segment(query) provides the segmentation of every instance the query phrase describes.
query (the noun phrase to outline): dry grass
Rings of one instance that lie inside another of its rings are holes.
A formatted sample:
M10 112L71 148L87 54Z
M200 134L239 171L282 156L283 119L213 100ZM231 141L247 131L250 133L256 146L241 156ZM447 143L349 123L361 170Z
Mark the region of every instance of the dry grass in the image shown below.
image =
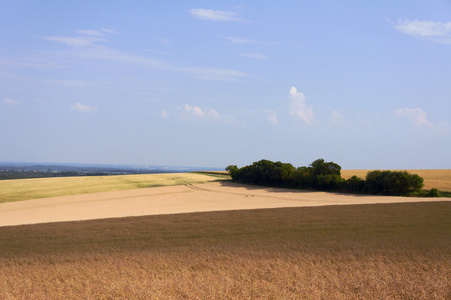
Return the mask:
M417 174L423 178L425 183L424 189L436 188L442 191L451 192L451 169L430 169L432 170L424 169L414 169L410 170L405 170L410 173ZM366 174L371 170L342 170L341 173L342 177L346 179L351 177L355 175L361 178L365 178Z
M0 299L248 299L451 299L451 202L446 202L318 207L186 214L33 225L0 228Z
M166 174L153 174L131 175L107 176L96 176L74 177L52 178L23 179L7 180L0 180L0 203L59 196L84 194L109 191L113 191L160 186L167 186L191 183L203 183L229 178L225 175L223 178L211 176L205 174L185 173L168 173Z

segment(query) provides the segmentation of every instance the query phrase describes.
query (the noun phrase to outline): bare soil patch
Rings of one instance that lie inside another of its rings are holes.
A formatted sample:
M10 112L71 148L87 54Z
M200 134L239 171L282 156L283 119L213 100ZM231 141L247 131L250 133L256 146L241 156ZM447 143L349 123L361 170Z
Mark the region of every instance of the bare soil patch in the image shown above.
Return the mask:
M55 197L5 203L0 203L0 226L10 226L15 225L111 218L135 216L167 214L232 210L273 208L286 207L300 207L334 205L366 204L377 203L426 202L435 200L426 198L412 198L377 196L359 195L304 191L289 189L267 188L238 184L227 181L209 183L135 189L131 190L114 191L77 195Z

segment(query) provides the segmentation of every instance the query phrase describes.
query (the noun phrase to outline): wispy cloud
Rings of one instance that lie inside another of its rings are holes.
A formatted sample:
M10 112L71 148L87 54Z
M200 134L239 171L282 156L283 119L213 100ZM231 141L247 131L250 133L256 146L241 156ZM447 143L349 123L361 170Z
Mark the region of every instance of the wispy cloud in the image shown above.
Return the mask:
M48 80L47 83L51 85L54 85L66 87L71 87L76 88L83 87L87 87L93 84L79 80Z
M279 121L277 117L277 113L275 111L267 109L266 111L267 115L267 118L268 122L274 125L278 125L279 123Z
M197 106L190 106L189 104L185 104L181 109L181 117L185 119L202 119L212 121L219 121L221 118L220 114L215 110L213 109L204 110Z
M429 21L409 20L399 20L397 25L394 26L394 28L405 34L410 35L417 38L421 38L444 44L451 44L451 22L446 23L440 22Z
M333 110L330 114L330 118L333 123L337 125L341 125L345 122L345 118L344 117L339 111L335 110Z
M106 33L111 34L115 33L115 31L107 29L96 30L92 30L88 29L86 30L77 30L76 32L80 34L91 36L105 36Z
M230 11L226 11L207 9L190 9L189 11L192 16L198 19L212 21L216 21L237 22L250 22L246 20L239 17L237 13Z
M189 68L176 68L177 70L191 74L195 78L206 80L221 81L238 81L244 78L251 77L248 74L243 72L234 70L218 68L194 67Z
M269 57L265 55L256 53L244 53L239 55L241 55L241 56L254 59L265 60L269 59Z
M81 47L88 46L100 41L105 41L105 39L101 38L97 38L89 36L87 37L77 37L57 36L52 36L48 37L43 37L44 40L52 41L64 44L68 46L77 47Z
M42 37L42 39L46 40L61 43L73 47L84 47L92 45L98 42L103 42L107 40L103 38L107 33L110 34L115 32L107 29L96 30L92 30L86 29L84 30L77 30L76 32L80 36L50 36Z
M166 111L165 110L161 110L160 115L162 118L167 119L168 117L168 115Z
M89 36L86 37L45 37L42 39L66 44L75 47L75 49L69 53L80 58L98 60L108 60L141 67L158 69L185 73L189 74L195 78L206 80L225 81L236 81L251 76L241 71L219 68L209 67L182 67L168 64L162 60L150 58L150 57L132 54L110 48L95 43L101 39Z
M412 121L413 123L419 127L424 126L429 126L433 124L429 121L428 121L426 112L424 111L420 108L400 108L395 111L395 114L399 117L405 118Z
M15 100L8 98L7 98L3 100L3 103L6 105L11 106L15 106L19 105L19 102Z
M17 59L13 58L8 60L0 61L0 65L6 67L4 68L9 68L22 67L29 68L48 69L54 69L61 68L61 65L56 64L51 62L48 63L33 61L29 59Z
M82 103L77 102L76 104L71 106L71 109L76 111L89 113L97 111L97 108L95 106L91 106L80 104Z
M314 119L315 115L313 111L313 107L310 105L306 104L305 100L306 98L303 93L297 91L296 87L291 87L290 92L290 115L303 120L304 122L309 123Z
M237 37L224 37L227 41L228 43L235 44L253 44L257 43L257 41L249 39Z

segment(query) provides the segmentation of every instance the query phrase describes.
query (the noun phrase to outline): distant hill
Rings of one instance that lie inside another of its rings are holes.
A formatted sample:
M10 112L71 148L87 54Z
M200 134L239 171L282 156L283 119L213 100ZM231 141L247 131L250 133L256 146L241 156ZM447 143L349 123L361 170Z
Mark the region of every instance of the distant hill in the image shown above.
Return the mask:
M222 168L190 167L178 166L154 165L114 165L92 164L57 163L45 163L23 162L0 162L0 179L38 178L47 177L85 176L119 175L134 174L167 173L189 172L202 170L203 171L219 171L224 169Z

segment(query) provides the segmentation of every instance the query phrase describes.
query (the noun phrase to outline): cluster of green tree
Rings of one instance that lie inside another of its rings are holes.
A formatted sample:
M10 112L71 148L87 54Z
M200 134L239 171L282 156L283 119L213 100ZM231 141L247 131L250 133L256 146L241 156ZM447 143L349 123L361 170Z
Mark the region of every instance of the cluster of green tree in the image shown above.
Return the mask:
M233 181L243 183L276 187L296 188L357 193L392 195L408 195L412 193L418 193L423 186L423 178L415 174L411 174L405 171L372 171L367 174L366 179L362 179L355 176L348 179L341 178L341 166L333 162L327 162L323 159L317 159L307 167L301 167L295 168L291 163L274 162L267 160L261 160L250 165L239 168L235 165L230 165L226 169L230 174Z

